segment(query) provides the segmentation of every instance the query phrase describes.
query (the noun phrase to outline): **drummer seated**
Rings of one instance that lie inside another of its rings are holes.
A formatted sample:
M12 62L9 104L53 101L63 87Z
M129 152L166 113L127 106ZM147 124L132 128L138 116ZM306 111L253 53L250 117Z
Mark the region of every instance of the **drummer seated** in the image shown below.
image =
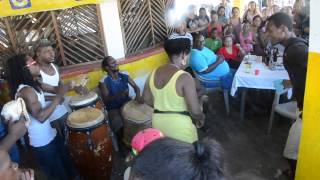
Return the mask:
M139 102L143 102L140 93L140 89L132 79L126 74L119 71L119 67L117 62L112 56L108 56L103 59L102 64L102 69L107 72L107 75L102 78L99 83L99 87L100 91L108 112L111 123L111 128L116 132L122 128L123 124L120 113L120 108L129 101L131 100L129 96L129 83L133 88L136 95L135 99Z
M222 56L218 56L214 54L214 52L204 46L204 37L198 34L194 36L193 49L191 50L190 61L189 63L192 69L195 73L197 78L205 88L216 88L220 87L223 89L230 89L232 83L233 77L231 73L230 74L230 69L227 63Z

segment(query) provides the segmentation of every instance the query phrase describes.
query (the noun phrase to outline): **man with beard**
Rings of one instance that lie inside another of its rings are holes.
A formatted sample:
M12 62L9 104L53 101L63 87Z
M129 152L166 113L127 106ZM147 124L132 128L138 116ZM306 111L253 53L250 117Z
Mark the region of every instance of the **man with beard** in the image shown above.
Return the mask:
M290 129L283 155L289 162L291 169L286 172L290 179L294 179L299 146L301 133L302 119L303 104L307 70L308 58L308 45L306 41L301 38L297 38L293 32L293 25L292 20L287 14L281 13L276 13L267 19L267 35L270 39L273 44L281 43L285 47L283 59L284 65L288 72L293 89L295 98L297 102L298 108L297 119L292 125Z

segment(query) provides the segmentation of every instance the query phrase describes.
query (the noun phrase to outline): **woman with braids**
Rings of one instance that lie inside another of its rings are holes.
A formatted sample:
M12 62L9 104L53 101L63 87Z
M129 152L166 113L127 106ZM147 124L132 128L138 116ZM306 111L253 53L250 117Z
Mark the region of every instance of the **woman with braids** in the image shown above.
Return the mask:
M167 40L164 45L164 48L169 57L169 63L159 67L152 72L151 75L147 81L143 94L144 102L155 108L152 120L152 127L160 130L165 136L180 140L185 142L192 143L198 140L197 130L195 124L199 127L203 126L205 116L201 110L196 90L195 82L191 75L183 70L188 64L188 61L191 48L190 39L177 39ZM192 119L196 120L194 125Z
M201 141L197 141L192 144L183 142L170 138L164 137L149 144L136 158L133 162L130 174L129 180L201 180L224 180L225 176L222 149L216 141L207 139L202 142Z
M49 105L46 106L44 94L39 81L40 73L40 69L36 61L31 58L31 57L24 54L20 54L12 57L8 61L7 71L8 75L8 82L12 99L19 97L24 100L31 120L30 125L26 128L28 129L29 143L40 167L46 174L48 178L65 179L75 178L76 174L60 138L57 134L56 129L52 128L48 119L56 107L58 105L62 102L64 93L65 94L69 86L57 86L57 94Z

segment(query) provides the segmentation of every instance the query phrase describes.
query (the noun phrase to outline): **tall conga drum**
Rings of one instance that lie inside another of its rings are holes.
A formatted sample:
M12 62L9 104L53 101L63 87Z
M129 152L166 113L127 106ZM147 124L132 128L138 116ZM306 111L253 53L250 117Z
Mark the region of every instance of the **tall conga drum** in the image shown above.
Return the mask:
M127 103L123 106L121 110L121 114L123 118L124 123L123 140L126 145L130 146L131 141L135 134L144 129L150 128L151 127L151 123L153 112L153 108L146 104L141 104L136 101L132 100Z
M103 103L99 97L95 92L92 91L87 94L83 95L76 95L71 97L69 103L69 105L72 110L76 110L87 107L91 107L101 109L103 108Z
M111 139L109 136L109 129L106 123L104 114L101 110L94 108L88 107L72 112L67 119L68 134L67 143L70 154L81 177L85 179L91 180L96 179L110 179L112 166L112 144Z

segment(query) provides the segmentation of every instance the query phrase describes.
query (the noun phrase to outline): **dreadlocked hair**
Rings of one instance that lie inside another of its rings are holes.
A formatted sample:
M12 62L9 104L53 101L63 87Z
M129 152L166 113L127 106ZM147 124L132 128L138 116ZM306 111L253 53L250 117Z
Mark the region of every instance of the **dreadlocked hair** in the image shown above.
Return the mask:
M20 84L24 84L33 87L37 92L41 91L39 82L34 80L32 75L28 68L26 67L27 55L25 54L17 54L19 55L15 55L9 59L8 58L6 69L7 79L9 87L10 93L10 97L15 100L15 95Z

